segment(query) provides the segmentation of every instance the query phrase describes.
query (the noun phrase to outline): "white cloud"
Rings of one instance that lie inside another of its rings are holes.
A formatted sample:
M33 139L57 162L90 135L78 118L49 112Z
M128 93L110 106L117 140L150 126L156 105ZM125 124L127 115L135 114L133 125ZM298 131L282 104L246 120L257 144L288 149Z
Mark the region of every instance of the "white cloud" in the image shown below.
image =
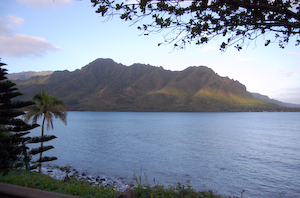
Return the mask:
M216 47L214 46L208 46L204 48L203 47L202 52L212 51L216 50Z
M251 61L251 58L248 58L237 56L235 58L234 56L234 61L239 62L246 62Z
M280 89L274 92L272 97L275 98L280 101L287 102L295 104L300 104L300 87L296 87L294 88Z
M292 77L298 73L297 71L290 71L284 70L280 70L278 71L277 72L277 76L280 77Z
M42 9L42 10L54 8L61 7L71 2L71 0L17 0L17 2L18 2L32 8L37 9Z
M299 57L300 57L300 53L288 51L284 53L286 54L295 55Z
M0 35L8 35L12 34L13 30L13 27L10 25L6 24L6 22L2 19L0 17Z
M1 18L0 19L0 35L12 35L14 31L15 27L21 28L19 27L24 23L24 19L17 17L13 15L7 15L6 17L7 19L5 20Z
M24 19L17 17L13 15L9 15L5 17L8 19L9 24L6 23L6 21L0 18L0 52L1 56L10 56L14 57L31 56L41 56L45 55L49 51L54 51L61 50L61 48L47 41L43 38L37 37L21 34L14 34L14 27L20 27L24 23Z
M140 2L136 0L123 0L123 3L130 5L131 4L137 4Z
M45 54L49 51L54 51L61 50L61 48L57 46L56 46L42 38L31 36L19 34L15 34L17 35L9 36L0 36L0 54L3 55L16 57L29 56L42 56Z
M13 15L7 15L6 17L9 19L10 23L11 23L19 27L24 23L24 19L17 17Z

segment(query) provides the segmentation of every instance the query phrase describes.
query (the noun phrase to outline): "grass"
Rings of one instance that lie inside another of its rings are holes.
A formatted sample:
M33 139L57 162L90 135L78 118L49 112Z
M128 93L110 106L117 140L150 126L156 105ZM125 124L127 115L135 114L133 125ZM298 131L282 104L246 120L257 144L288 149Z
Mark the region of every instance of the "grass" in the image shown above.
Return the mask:
M73 176L60 180L54 179L47 175L40 174L35 172L31 172L23 170L14 170L5 175L0 174L0 182L33 188L42 190L55 192L65 194L91 198L101 197L102 198L115 198L118 192L111 186L95 186L82 179L78 179L78 176ZM225 196L216 195L211 191L204 191L198 192L192 189L190 185L185 186L179 183L177 185L171 186L167 188L161 185L150 186L147 184L142 184L141 177L136 177L135 175L135 179L137 186L132 188L136 191L135 197L138 198L222 198Z
M55 192L65 194L78 196L90 198L98 197L105 198L115 197L117 193L113 188L114 187L104 186L96 187L84 180L77 179L77 177L73 176L63 180L58 180L54 179L47 175L40 174L35 172L31 172L23 170L21 171L14 170L9 172L6 176L0 175L0 182L38 189L42 190Z

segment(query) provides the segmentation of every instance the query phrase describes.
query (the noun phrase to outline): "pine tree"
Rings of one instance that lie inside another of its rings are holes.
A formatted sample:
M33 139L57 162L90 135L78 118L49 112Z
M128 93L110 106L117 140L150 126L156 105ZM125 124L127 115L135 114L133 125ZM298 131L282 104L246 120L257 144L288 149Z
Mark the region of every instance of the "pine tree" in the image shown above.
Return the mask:
M52 135L44 135L42 136L38 136L30 138L26 143L30 144L33 143L40 143L41 145L41 146L37 148L33 148L28 152L28 156L30 156L30 158L35 155L39 154L41 156L43 152L47 151L54 148L52 145L44 146L43 147L43 143L51 140L57 138L56 136ZM32 161L32 163L33 165L29 167L30 170L34 169L39 168L39 172L42 173L41 165L43 162L47 162L57 160L57 157L51 156L53 157L44 156L46 157L39 158L36 162Z
M6 76L7 74L7 70L1 67L7 64L0 62L0 172L8 172L12 168L23 166L25 162L27 169L28 167L29 157L26 150L28 149L24 143L32 138L24 137L27 133L31 133L27 131L39 126L38 124L28 124L23 121L19 116L26 114L21 109L28 106L33 104L33 102L27 101L12 101L16 97L22 95L15 86L16 84L8 80ZM24 156L21 162L21 156Z

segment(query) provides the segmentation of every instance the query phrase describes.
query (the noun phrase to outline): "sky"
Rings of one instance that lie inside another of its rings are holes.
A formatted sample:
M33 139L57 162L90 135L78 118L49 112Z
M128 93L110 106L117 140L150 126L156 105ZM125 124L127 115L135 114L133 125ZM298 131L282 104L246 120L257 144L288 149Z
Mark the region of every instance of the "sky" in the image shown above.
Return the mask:
M124 65L129 66L135 63L149 64L153 66L162 66L165 70L180 71L190 66L206 66L212 69L220 76L236 80L245 85L248 91L262 94L283 102L300 104L300 46L295 46L293 39L285 49L280 49L276 43L264 47L264 41L260 38L253 42L246 48L239 52L233 47L221 52L218 45L223 41L216 40L201 47L191 44L181 50L173 49L173 45L157 45L164 41L164 35L168 32L156 33L145 36L137 29L137 25L132 25L128 22L121 20L117 17L107 20L96 13L89 0L0 0L0 57L2 62L7 64L8 73L14 73L26 71L48 71L67 70L72 71L79 69L98 58L109 58Z

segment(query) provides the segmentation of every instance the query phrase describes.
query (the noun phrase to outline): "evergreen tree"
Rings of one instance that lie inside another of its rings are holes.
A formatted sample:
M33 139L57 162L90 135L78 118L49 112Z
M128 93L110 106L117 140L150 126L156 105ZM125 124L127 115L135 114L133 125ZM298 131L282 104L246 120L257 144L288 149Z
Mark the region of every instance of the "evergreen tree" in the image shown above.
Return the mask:
M27 131L39 126L38 124L28 124L18 117L25 113L20 109L28 106L33 104L33 102L27 101L12 101L16 97L22 95L15 86L16 84L8 80L6 76L7 74L6 69L1 67L7 64L0 62L0 171L5 173L9 171L9 169L19 167L24 165L24 161L26 163L26 167L28 167L29 158L26 151L28 149L24 143L31 138L27 137L22 137L30 132ZM23 163L21 160L21 155L23 155Z
M49 150L55 148L51 145L45 146L43 146L43 143L51 140L57 138L56 136L52 135L45 135L41 136L38 136L30 138L26 143L30 144L33 143L40 143L41 145L40 147L36 148L32 148L28 153L29 158L33 158L31 157L38 154L40 154L40 158L35 162L36 161L32 161L33 164L35 164L29 167L28 165L28 169L35 169L39 167L39 172L42 173L41 167L41 163L44 162L53 161L57 159L58 158L53 156L51 157L47 157L49 156L42 157L42 153Z

